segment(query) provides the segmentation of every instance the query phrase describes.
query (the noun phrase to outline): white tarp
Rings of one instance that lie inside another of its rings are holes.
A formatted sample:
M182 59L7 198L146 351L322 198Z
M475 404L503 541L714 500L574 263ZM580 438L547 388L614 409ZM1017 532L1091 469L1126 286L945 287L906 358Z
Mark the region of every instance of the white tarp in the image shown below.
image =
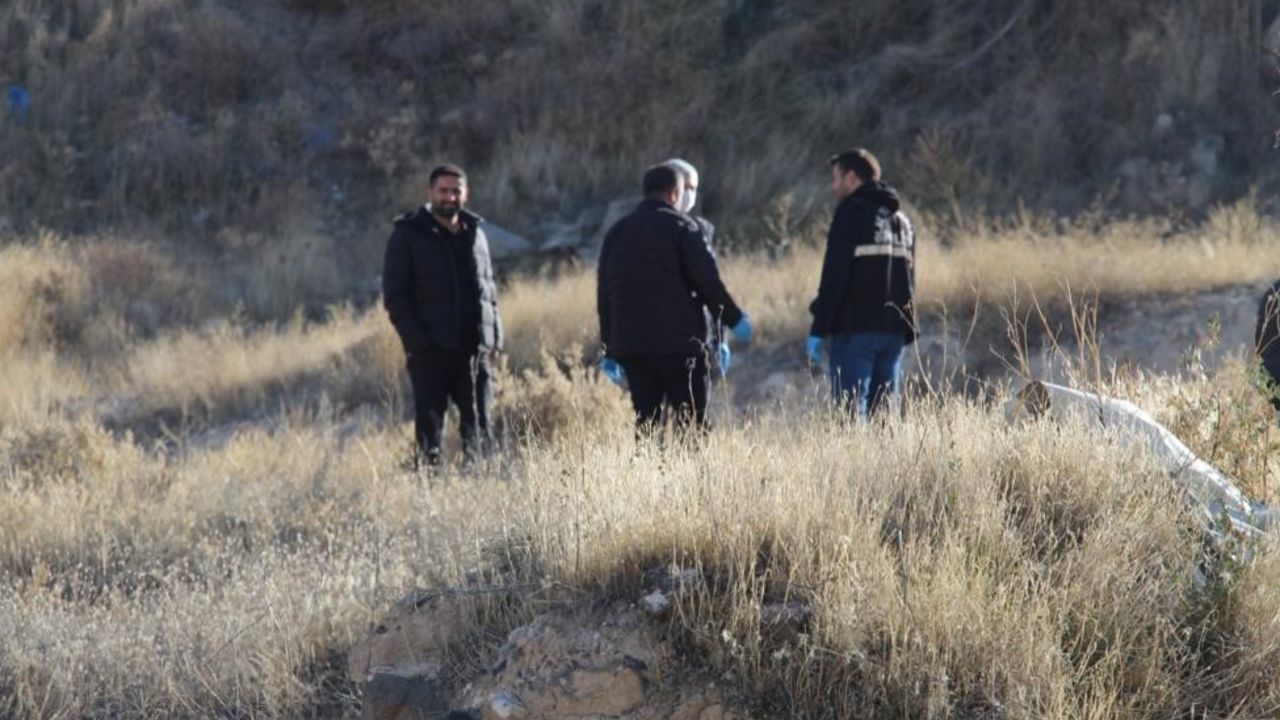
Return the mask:
M1251 536L1265 532L1276 524L1278 509L1250 501L1229 477L1199 457L1175 435L1140 408L1131 403L1048 383L1034 382L1026 387L1006 408L1010 420L1022 415L1048 415L1058 420L1079 419L1116 431L1121 441L1136 447L1146 447L1168 470L1172 479L1181 485L1212 526L1225 515L1235 530Z

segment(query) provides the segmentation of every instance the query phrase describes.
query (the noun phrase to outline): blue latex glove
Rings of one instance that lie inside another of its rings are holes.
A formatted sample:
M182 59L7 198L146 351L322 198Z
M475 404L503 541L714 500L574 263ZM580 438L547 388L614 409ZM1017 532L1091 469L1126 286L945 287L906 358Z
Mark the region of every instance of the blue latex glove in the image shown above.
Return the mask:
M722 342L720 346L720 366L722 375L727 375L732 365L732 353L729 344L726 342Z
M605 357L599 361L599 370L612 382L617 385L621 386L625 379L625 371L621 365L614 359Z
M732 327L731 330L735 338L741 342L748 343L753 339L754 330L749 317L744 313L739 323Z
M822 337L810 335L806 341L806 354L810 363L817 365L822 363L823 357L823 347L824 341Z

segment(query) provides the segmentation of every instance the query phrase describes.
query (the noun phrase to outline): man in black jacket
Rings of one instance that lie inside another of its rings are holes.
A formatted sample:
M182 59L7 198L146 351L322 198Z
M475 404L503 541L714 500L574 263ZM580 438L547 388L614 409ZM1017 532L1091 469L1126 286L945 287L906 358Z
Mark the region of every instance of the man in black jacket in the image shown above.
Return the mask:
M403 345L414 395L416 444L430 464L439 464L445 413L451 399L459 410L463 451L469 458L477 449L484 450L491 440L490 417L492 394L490 383L491 361L502 348L503 334L489 249L482 218L464 209L468 199L468 184L464 170L452 164L435 168L430 175L429 204L397 219L386 250L383 278L384 304Z
M643 177L644 199L633 212L617 222L606 234L599 256L597 306L605 357L600 366L615 383L627 379L640 431L649 431L664 422L664 407L673 411L677 426L705 427L708 363L706 307L715 321L731 327L736 338L748 342L752 333L751 324L724 287L716 262L695 221L675 208L681 194L680 174L669 165L651 167Z
M1263 370L1267 377L1271 403L1280 412L1280 281L1276 281L1260 299L1255 330L1255 350L1261 361Z
M903 352L916 336L914 308L915 247L913 226L901 211L898 192L880 181L880 167L874 155L863 149L854 149L831 157L832 188L839 201L828 235L818 295L809 308L814 318L805 350L813 363L819 363L825 346L834 399L864 418L871 412L898 400Z
M697 169L689 162L680 158L672 158L662 163L677 171L681 177L682 190L676 206L679 211L688 215L697 224L710 253L715 257L714 226L708 219L693 212L697 200L700 181ZM708 325L707 346L714 351L711 358L718 361L712 363L713 369L718 368L720 377L727 376L732 364L732 354L728 340L726 327L711 317L709 309L704 305L704 313Z

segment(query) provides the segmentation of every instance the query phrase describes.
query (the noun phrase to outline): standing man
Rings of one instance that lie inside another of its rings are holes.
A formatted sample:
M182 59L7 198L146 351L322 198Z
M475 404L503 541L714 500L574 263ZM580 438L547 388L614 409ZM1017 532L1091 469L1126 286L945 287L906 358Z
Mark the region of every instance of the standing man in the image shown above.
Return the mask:
M697 223L676 208L682 195L681 174L666 164L648 168L642 181L645 198L632 213L618 221L606 234L599 259L597 303L603 349L602 369L616 384L627 380L640 432L652 431L671 415L677 427L705 428L708 367L706 341L708 330L704 306L715 320L731 327L736 338L749 342L753 331L749 320L729 295Z
M397 219L387 245L383 278L384 304L403 345L414 395L416 448L432 466L440 463L445 413L450 399L458 407L463 451L468 458L491 442L490 413L492 403L491 362L502 349L503 335L488 244L480 216L464 209L469 197L466 173L456 165L441 165L430 173L427 205Z
M699 174L694 165L680 158L673 158L662 163L678 171L681 177L682 190L676 209L689 216L697 224L710 253L715 257L714 238L715 226L703 216L693 214L693 209L696 204L699 184ZM732 364L732 354L727 335L727 328L711 316L710 310L704 303L704 314L707 320L708 332L706 340L708 348L718 350L716 357L720 376L727 376Z
M820 363L825 346L834 401L848 404L860 419L889 404L896 405L900 389L901 363L905 347L916 339L914 308L915 248L913 227L901 211L898 192L880 181L881 168L875 157L865 149L853 149L831 157L832 190L839 202L829 231L817 299L809 306L814 319L805 348L811 362Z

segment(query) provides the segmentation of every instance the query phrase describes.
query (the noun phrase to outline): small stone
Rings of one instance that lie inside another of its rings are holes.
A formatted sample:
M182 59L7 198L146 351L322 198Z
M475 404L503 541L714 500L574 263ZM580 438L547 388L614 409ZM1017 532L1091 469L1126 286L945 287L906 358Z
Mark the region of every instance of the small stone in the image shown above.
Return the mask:
M521 718L527 716L527 711L518 698L510 692L505 690L495 690L490 696L482 711L481 720Z
M383 671L374 671L366 687L361 717L370 720L398 720L405 717L430 717L448 710L435 679L409 676L393 670Z
M670 609L672 605L671 601L665 593L656 590L640 599L640 607L648 614L655 617L663 615Z
M811 616L811 610L808 605L796 602L767 604L761 608L761 624L766 625L778 625L783 624L797 626L807 623Z

